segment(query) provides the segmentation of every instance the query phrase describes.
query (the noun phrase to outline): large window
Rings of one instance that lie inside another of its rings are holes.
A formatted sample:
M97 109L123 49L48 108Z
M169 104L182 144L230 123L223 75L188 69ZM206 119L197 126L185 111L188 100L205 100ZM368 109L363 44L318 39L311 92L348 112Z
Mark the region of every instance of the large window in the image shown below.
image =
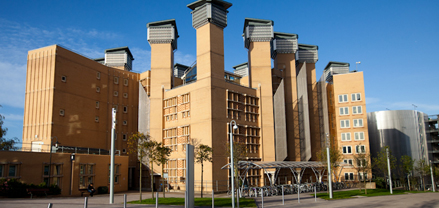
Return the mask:
M120 168L121 164L115 164L114 169L115 167L114 172L114 183L117 183L115 184L119 183L120 179ZM110 183L111 168L111 164L109 164L108 175L108 183Z
M346 94L341 95L337 96L339 97L339 103L349 102L348 101L348 95Z
M361 101L361 93L353 93L352 95L351 93L352 101L352 102L357 101Z
M0 165L0 178L3 178L4 177L5 165L1 164Z
M19 172L20 168L20 167L19 163L3 163L5 164L0 164L0 178L19 178L20 176Z
M353 165L353 160L351 159L344 159L344 163L351 165Z
M340 140L345 141L350 141L351 139L351 133L341 133L341 137L342 139Z
M17 165L9 165L8 177L15 177L19 174L17 174L18 170Z
M342 151L343 149L343 154L351 154L352 152L351 146L343 146Z
M355 119L353 120L354 126L355 127L363 127L363 119Z
M358 173L359 179L360 181L369 179L367 177L367 172L363 172L365 173ZM363 178L364 175L364 180Z
M356 145L356 153L366 153L365 145Z
M349 107L340 107L339 110L339 114L342 115L349 115Z
M353 109L352 112L354 114L362 114L362 106L353 106L352 109Z
M340 127L343 128L349 128L350 126L350 121L348 120L341 120L340 123Z
M354 133L355 137L355 140L364 140L364 132L356 132Z
M350 180L354 180L354 173L345 173L345 179L346 181Z
M79 188L87 188L87 186L91 183L93 183L95 175L95 164L80 164L79 183Z

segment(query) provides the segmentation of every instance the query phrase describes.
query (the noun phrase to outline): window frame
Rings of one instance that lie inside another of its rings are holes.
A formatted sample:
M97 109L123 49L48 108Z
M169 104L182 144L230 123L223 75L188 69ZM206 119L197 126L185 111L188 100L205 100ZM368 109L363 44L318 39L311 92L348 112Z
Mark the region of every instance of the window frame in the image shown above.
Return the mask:
M366 153L366 149L365 145L357 145L356 144L355 149L356 154L365 154ZM363 151L359 152L358 152L358 150L362 150ZM362 149L361 148L362 146L364 148ZM359 148L360 146L360 149Z
M340 116L345 115L349 115L349 107L339 107L339 114Z
M345 103L349 102L348 95L349 94L341 94L339 95L338 96L338 103ZM342 99L345 98L347 99Z
M350 120L348 119L344 119L346 120L340 120L340 128L350 128Z
M348 145L344 145L343 147L342 145L342 153L345 154L352 154L352 146Z
M353 127L355 128L364 127L364 123L362 118L358 119L353 119ZM359 125L360 123L361 120L361 126ZM357 126L356 124L357 122Z
M362 107L361 105L357 106L353 106L352 109L352 114L356 114L355 115L359 114L363 114ZM359 110L360 108L360 112Z
M351 132L343 132L345 133L341 133L341 141L351 141L352 140L351 136ZM343 135L345 138L346 139L343 139ZM350 139L347 138L348 136L349 138Z
M114 77L114 84L119 84L119 77Z
M353 103L354 102L362 101L362 98L361 93L352 93L351 96L351 99ZM359 94L359 100L357 100L358 96ZM352 99L352 98L356 98L354 99ZM354 96L356 97L353 97Z
M354 140L359 141L361 141L365 140L364 132L354 132ZM360 135L362 135L362 139L360 139ZM358 138L357 140L357 136L358 134Z

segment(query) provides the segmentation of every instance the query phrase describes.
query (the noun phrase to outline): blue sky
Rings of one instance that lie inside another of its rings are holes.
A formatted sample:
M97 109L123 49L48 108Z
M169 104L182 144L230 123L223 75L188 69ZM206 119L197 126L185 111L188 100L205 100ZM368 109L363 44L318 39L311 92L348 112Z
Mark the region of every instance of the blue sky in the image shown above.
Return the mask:
M438 59L439 35L439 1L401 1L393 0L383 1L319 0L311 1L267 0L240 0L230 2L234 5L229 9L228 24L224 31L225 53L225 70L231 70L233 66L247 61L247 53L241 36L245 17L274 20L274 31L299 34L299 43L319 45L319 60L317 64L317 76L321 75L323 69L329 61L350 62L352 71L356 66L355 62L362 61L357 69L364 72L366 93L367 111L413 109L412 103L418 106L417 110L430 114L439 114L439 96L435 96L439 75ZM21 139L22 133L27 51L49 45L58 44L91 58L103 57L105 49L124 46L130 47L134 57L134 71L142 72L150 69L150 47L146 39L146 24L150 22L176 18L179 37L175 61L184 64L190 64L195 61L196 47L196 34L191 25L191 10L185 6L193 0L143 1L117 1L113 0L77 1L33 1L15 0L13 1L0 1L0 106L0 113L6 117L4 126L10 128L7 137L17 137Z

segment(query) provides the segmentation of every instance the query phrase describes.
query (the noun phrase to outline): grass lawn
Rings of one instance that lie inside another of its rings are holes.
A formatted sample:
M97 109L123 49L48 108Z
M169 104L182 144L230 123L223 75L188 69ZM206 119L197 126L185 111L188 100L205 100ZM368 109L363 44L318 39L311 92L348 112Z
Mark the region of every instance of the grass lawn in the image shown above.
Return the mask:
M184 205L185 201L184 202L184 198L173 198L169 197L171 198L159 198L159 204L164 205ZM231 198L215 198L215 206L222 207L229 207L232 205ZM212 206L212 198L196 198L194 199L195 203L195 206ZM239 203L240 201L240 207L256 207L256 204L253 198L240 198ZM133 201L127 203L136 204L155 204L155 199L146 199L139 203L139 201Z
M389 190L385 189L369 189L367 190L367 194L368 195L364 194L364 190L363 188L361 192L357 189L358 190L341 191L333 192L333 199L338 199L353 198L353 196L364 196L369 197L374 196L391 195ZM395 189L397 190L393 190L393 195L397 194L414 193L426 193L422 191L411 191L403 190ZM317 197L324 199L329 200L329 194L327 193L319 193L318 192ZM311 195L314 196L314 194Z

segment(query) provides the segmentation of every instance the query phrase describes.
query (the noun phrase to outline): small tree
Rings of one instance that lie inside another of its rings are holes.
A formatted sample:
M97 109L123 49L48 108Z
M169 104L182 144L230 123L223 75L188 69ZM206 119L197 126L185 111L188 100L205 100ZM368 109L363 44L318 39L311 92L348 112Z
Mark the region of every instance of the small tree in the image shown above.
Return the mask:
M360 180L362 179L365 191L365 194L367 194L366 182L366 178L367 172L371 171L370 156L369 154L362 153L358 153L353 155L354 159L354 168L356 169L359 176L362 174L363 176ZM361 193L361 184L359 187Z
M388 175L387 156L386 149L390 147L388 146L384 146L378 153L377 157L373 158L372 161L372 166L380 173L384 175L384 177L387 177ZM391 153L390 149L389 148L390 167L391 170L394 170L396 165L396 159ZM386 184L386 189L387 187L387 182Z
M169 156L172 151L169 147L165 147L162 143L158 143L159 145L154 152L154 155L152 160L158 165L161 165L162 167L162 176L164 172L164 166L169 160ZM163 186L163 196L165 199L164 182L164 181L162 182Z
M202 144L201 144L197 146L195 156L196 163L201 163L201 198L203 198L203 181L204 165L204 161L211 162L212 162L212 152L213 152L212 148L206 145Z
M327 174L332 174L334 175L334 179L338 180L338 178L336 175L336 170L339 166L339 164L342 160L343 159L343 155L341 151L333 146L332 145L329 149L330 158L330 162L331 172L333 173L329 173ZM318 160L322 162L323 164L327 164L327 148L325 148L323 149L317 153L317 156Z
M407 155L403 155L402 157L401 155L401 169L404 176L408 176L413 171L414 167L414 161L411 157ZM408 177L407 180L408 183L410 183L410 177Z
M157 153L155 151L160 145L160 143L151 140L149 134L145 134L138 132L129 137L127 142L128 146L128 153L131 154L137 154L138 159L140 163L139 170L139 187L140 201L142 201L142 167L144 158L146 157L148 158L150 163L151 185L152 198L154 198L153 179L153 160Z
M430 173L430 167L428 163L425 160L421 159L416 162L415 170L420 174L422 179L423 189L425 192L425 177L429 175Z
M232 170L234 175L234 179L235 184L240 184L238 183L239 178L238 169L237 165L240 159L245 159L247 156L247 146L243 143L237 142L233 142L233 154L234 170ZM226 143L226 156L230 157L230 142Z

